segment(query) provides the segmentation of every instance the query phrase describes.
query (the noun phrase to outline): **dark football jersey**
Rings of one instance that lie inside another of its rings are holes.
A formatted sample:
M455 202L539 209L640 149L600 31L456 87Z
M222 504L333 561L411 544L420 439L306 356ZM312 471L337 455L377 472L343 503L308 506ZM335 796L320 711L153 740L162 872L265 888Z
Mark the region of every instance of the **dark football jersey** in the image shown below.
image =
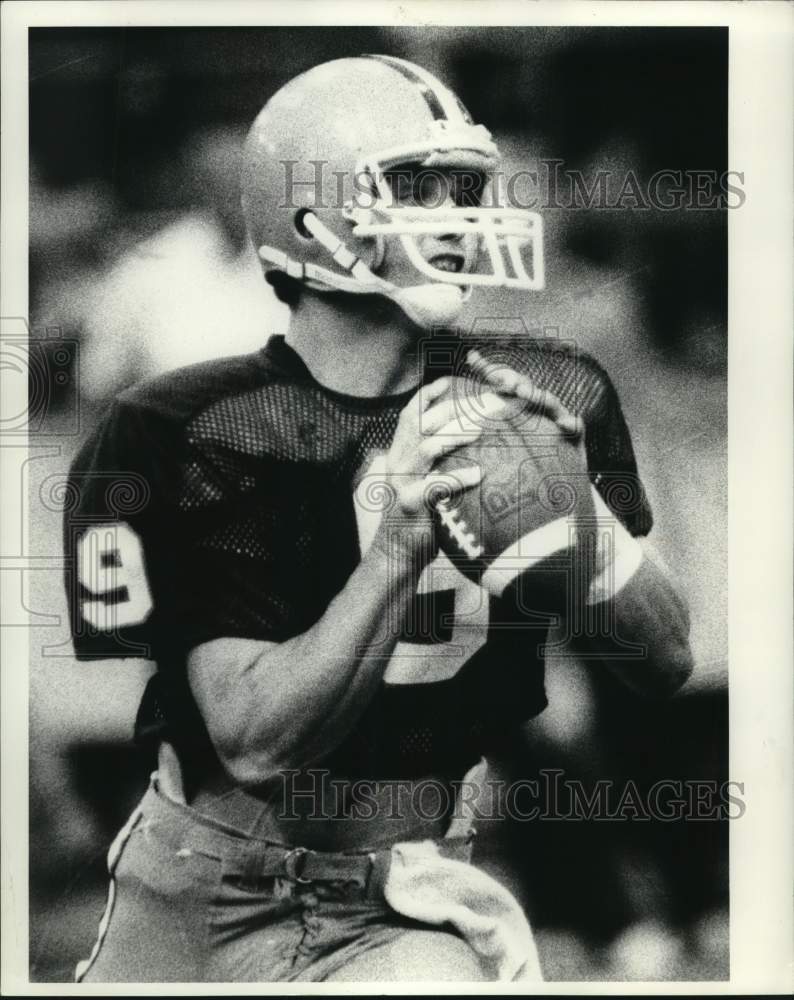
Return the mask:
M120 395L73 463L65 522L68 591L74 643L78 659L145 656L159 667L144 696L136 726L140 740L166 735L188 752L206 743L206 734L186 683L186 654L200 643L226 636L283 642L311 628L344 585L378 528L378 507L368 501L368 478L390 445L400 413L413 392L378 398L352 397L321 387L282 337L273 337L259 353L192 366L146 382ZM504 628L504 609L441 555L423 572L411 612L386 668L383 682L355 729L329 759L328 766L344 774L374 778L407 778L430 773L458 777L511 727L546 707L541 649L546 629ZM553 343L523 339L510 345L510 360L585 419L589 473L608 503L635 536L650 531L651 513L639 482L631 443L614 388L594 360ZM434 338L423 359L426 381L455 368L460 359L460 338Z

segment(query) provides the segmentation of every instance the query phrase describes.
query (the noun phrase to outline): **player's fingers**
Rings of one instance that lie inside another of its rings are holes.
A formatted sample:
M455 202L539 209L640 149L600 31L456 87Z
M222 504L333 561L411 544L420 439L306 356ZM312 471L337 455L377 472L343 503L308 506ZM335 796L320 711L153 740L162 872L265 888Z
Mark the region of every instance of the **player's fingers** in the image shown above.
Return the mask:
M475 465L463 467L451 473L431 473L424 479L424 501L427 506L434 507L441 501L453 501L466 491L476 486L481 482L483 474L480 466Z
M425 482L433 486L448 490L451 495L455 495L480 483L483 477L483 468L478 464L469 464L449 472L432 472L425 477Z
M516 406L511 400L492 392L486 392L479 395L454 398L436 403L423 414L421 422L421 433L426 436L440 432L446 434L457 432L473 431L507 416Z
M429 408L449 387L449 377L442 377L419 389L420 412L425 413Z
M435 403L426 409L422 414L420 431L423 435L428 436L435 433L452 421L459 408L458 401L455 396Z
M570 415L556 395L546 389L540 388L527 376L520 375L513 391L517 397L528 402L532 410L543 414L556 422L564 420Z
M558 421L558 425L563 431L576 441L583 440L585 433L585 427L584 422L581 417L573 414L568 411L565 417Z
M419 460L419 468L429 469L434 463L444 456L465 445L470 445L479 438L482 433L482 428L480 427L462 433L458 428L449 433L439 433L423 440L417 450L417 456Z
M409 401L400 414L400 426L409 428L411 432L416 428L421 428L425 412L439 396L445 392L449 385L449 378L442 377L427 385L420 388Z
M584 435L584 423L580 418L569 411L556 396L548 390L537 387L528 376L520 376L514 391L514 397L524 402L525 412L542 415L555 423L563 433L578 440Z
M513 393L521 377L518 372L506 365L486 360L476 349L470 349L466 356L466 361L469 367L488 384L502 392Z
M403 509L408 512L417 512L423 508L434 507L439 501L453 499L479 484L482 478L482 471L479 466L473 465L464 467L451 473L432 472L408 486L402 493L401 502Z
M529 377L505 366L490 365L476 350L472 349L467 353L467 363L491 385L500 391L509 393L527 402L531 410L547 417L555 422L563 432L578 439L584 434L584 426L582 420L570 412L556 395L535 385Z
M582 420L567 409L557 396L548 390L539 388L527 376L522 376L516 388L515 394L519 399L526 400L531 410L542 414L555 422L564 433L578 439L582 437L584 430L584 425Z
M554 408L555 402L560 403L552 394L548 394L550 398L546 400L544 395L545 391L537 388L528 377L505 365L489 362L477 351L473 349L467 353L467 363L486 383L498 391L518 396L523 399L536 403L539 410L545 413L548 408L550 417Z

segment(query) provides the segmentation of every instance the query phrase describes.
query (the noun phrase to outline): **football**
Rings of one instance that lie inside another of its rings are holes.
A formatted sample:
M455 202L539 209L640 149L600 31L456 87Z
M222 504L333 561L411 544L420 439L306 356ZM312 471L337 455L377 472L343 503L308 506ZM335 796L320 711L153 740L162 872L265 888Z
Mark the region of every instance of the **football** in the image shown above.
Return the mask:
M503 398L468 379L453 378L447 392L456 394L456 420L462 430L472 430L472 443L461 446L438 462L437 469L454 475L455 470L473 464L482 468L482 482L454 499L441 497L433 506L439 545L461 572L498 598L510 593L528 612L560 610L560 603L572 594L585 593L593 569L586 527L594 525L595 511L585 457L579 442L525 401L511 398L505 411Z

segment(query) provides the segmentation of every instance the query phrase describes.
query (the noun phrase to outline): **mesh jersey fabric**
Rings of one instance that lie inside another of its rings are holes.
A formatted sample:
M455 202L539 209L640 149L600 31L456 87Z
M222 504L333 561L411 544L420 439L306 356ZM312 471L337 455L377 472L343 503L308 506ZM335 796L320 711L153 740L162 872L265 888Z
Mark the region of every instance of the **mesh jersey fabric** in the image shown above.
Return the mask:
M360 530L352 494L375 457L389 448L400 413L413 392L377 398L350 397L321 387L283 337L275 336L256 354L195 365L148 381L121 394L72 464L65 511L66 581L75 651L80 659L148 656L159 666L145 694L135 727L141 741L166 735L189 752L208 740L186 681L185 663L188 650L210 639L234 636L282 642L309 629L321 616L361 558ZM529 718L546 707L541 648L545 633L495 627L505 622L503 609L491 598L486 608L470 607L468 628L456 631L456 610L462 594L447 583L417 594L409 629L400 639L403 675L387 676L354 731L326 762L334 771L354 777L410 778L429 773L458 777L514 724ZM500 341L500 356L554 393L585 420L589 473L610 507L634 535L648 534L653 518L638 476L630 438L613 385L594 359L551 342L516 338ZM445 335L427 344L420 361L425 382L459 368L462 349L473 344L487 357L490 342ZM440 653L445 666L434 674L404 668Z

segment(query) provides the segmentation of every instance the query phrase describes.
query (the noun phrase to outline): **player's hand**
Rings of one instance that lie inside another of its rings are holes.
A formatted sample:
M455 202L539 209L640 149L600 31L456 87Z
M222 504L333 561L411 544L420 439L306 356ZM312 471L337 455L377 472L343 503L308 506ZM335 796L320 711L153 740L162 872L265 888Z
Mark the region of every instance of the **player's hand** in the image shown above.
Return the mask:
M501 363L497 364L487 360L474 348L467 352L466 361L470 368L493 390L503 395L526 401L528 410L538 413L554 422L567 437L584 444L585 430L584 423L581 418L571 413L554 394L535 385L529 377Z
M587 476L588 462L585 446L585 425L582 419L568 410L555 394L536 385L529 376L518 372L506 365L490 362L474 349L467 352L466 362L475 374L489 387L505 397L525 401L527 410L539 414L555 423L570 444L575 446L582 476ZM593 561L587 575L608 574L607 561L615 558L615 545L605 550L591 527L587 528L579 523L580 552L586 553L584 557ZM596 487L590 486L594 501L609 518L611 513L599 498ZM618 526L616 530L630 539L629 534Z
M389 505L384 514L379 531L379 541L384 545L387 533L390 548L397 544L413 558L423 558L427 562L435 553L432 538L432 508L441 498L453 500L463 492L476 486L483 475L478 466L464 467L452 474L439 472L435 467L440 458L477 439L484 428L470 425L464 428L460 422L458 401L452 396L440 399L449 387L449 379L441 378L419 390L402 411L391 447L385 458L384 485L389 494Z

